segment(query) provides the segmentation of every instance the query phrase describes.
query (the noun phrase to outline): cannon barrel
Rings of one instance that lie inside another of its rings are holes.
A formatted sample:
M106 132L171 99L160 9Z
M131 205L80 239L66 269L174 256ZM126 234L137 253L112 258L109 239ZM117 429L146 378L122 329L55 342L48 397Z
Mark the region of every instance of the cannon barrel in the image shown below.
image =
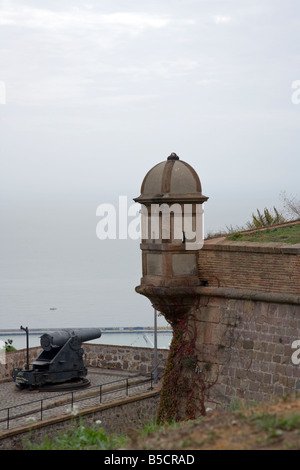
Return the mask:
M84 328L80 329L66 329L44 334L41 337L40 344L44 351L49 351L54 348L62 347L69 339L73 337L77 337L77 338L80 343L99 338L101 336L101 332L99 328Z

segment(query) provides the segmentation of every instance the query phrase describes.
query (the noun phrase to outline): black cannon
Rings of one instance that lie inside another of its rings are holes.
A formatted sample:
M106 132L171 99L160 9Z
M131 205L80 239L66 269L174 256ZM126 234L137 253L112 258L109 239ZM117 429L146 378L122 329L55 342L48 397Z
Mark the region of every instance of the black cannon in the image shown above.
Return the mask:
M101 331L97 328L90 328L86 329L66 329L44 334L41 337L40 343L43 350L31 365L32 369L27 362L25 369L15 368L13 372L13 379L19 389L28 388L31 390L36 389L50 390L53 389L64 389L75 388L89 385L89 381L86 378L87 370L84 364L83 357L84 352L81 346L83 342L95 339L101 337Z

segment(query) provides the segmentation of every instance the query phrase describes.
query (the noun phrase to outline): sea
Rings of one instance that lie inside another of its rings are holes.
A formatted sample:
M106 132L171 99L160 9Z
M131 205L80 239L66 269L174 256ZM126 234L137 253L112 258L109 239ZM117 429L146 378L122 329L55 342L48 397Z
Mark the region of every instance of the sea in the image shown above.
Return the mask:
M142 270L140 240L114 238L101 240L96 237L97 218L96 214L97 202L73 204L32 202L0 205L0 342L8 339L6 333L2 334L2 330L14 330L16 334L9 335L17 349L25 347L25 334L20 332L20 326L28 327L30 336L30 347L39 345L39 335L30 333L36 329L40 331L53 329L97 327L101 329L102 335L98 342L102 344L108 344L150 347L154 344L153 330L155 317L158 325L157 342L159 348L168 348L173 332L160 330L171 327L162 315L156 312L148 299L135 291L135 287L140 284ZM120 329L117 333L111 330L116 328Z
M149 329L145 328L137 328L137 331L133 332L129 330L125 332L121 330L117 332L101 330L101 337L87 342L90 343L108 345L117 345L150 348L154 348L155 342L155 333ZM25 349L27 344L25 332L21 333L17 330L6 331L0 330L0 350L8 340L12 341L11 345L18 349ZM159 329L156 334L157 342L157 349L169 349L172 338L172 331L163 330L159 331ZM30 347L40 346L40 338L43 333L48 333L48 330L42 330L38 333L29 331L29 337L28 342Z

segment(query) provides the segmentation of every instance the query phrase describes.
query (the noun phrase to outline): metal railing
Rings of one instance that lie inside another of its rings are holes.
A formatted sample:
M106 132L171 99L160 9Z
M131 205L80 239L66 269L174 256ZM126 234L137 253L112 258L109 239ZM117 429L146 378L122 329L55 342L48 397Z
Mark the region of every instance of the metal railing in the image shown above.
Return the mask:
M125 392L125 396L129 397L129 392L133 390L149 384L148 390L152 390L154 381L152 373L145 375L138 375L121 379L90 387L84 389L73 390L59 394L53 395L51 391L51 396L36 400L7 407L0 409L0 423L6 423L6 430L10 429L12 421L16 420L15 422L19 421L19 425L22 426L38 420L43 421L48 413L59 407L70 407L64 412L68 413L77 414L75 406L89 400L94 400L92 406L103 404L105 396L107 398L106 402L111 402L115 398L121 398L116 395L121 392ZM89 405L83 405L80 410L78 408L78 413ZM131 395L136 395L139 391ZM35 414L39 418L34 418ZM56 411L55 416L58 416Z

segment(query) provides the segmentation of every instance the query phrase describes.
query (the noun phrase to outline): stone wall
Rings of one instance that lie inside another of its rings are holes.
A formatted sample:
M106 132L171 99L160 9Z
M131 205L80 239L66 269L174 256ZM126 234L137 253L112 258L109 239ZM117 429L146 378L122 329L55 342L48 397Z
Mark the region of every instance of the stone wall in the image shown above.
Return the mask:
M248 293L248 299L239 298L243 291L237 291L223 292L224 297L211 295L207 296L201 296L199 307L194 312L190 327L195 330L199 380L205 378L207 390L206 396L214 403L228 403L236 399L243 399L253 401L269 400L273 396L291 394L300 388L300 365L293 364L292 355L295 351L292 347L293 341L300 339L300 305L294 304L257 300Z
M27 353L26 349L20 349L22 350L13 351L6 353L1 353L0 362L0 381L7 380L11 380L14 367L15 368L24 368L26 364L27 358ZM41 352L41 348L37 347L29 348L29 362L31 363L37 356Z
M207 407L222 406L236 401L255 402L267 401L276 396L292 395L300 389L300 365L293 362L293 354L300 357L300 343L297 352L293 347L293 342L300 339L300 305L290 299L288 303L283 296L272 294L258 293L250 290L198 287L198 301L194 308L180 317L173 327L173 339L168 360L166 366L158 415L158 420L165 421L192 419L204 414Z
M85 356L85 362L87 366L120 370L144 374L153 371L154 367L154 353L152 348L147 348L127 346L121 346L99 345L90 343L84 346ZM168 353L168 350L160 349L158 351L158 372L162 373Z
M152 348L145 348L126 346L121 346L101 345L90 343L83 345L85 355L84 359L86 366L125 371L144 374L153 371L154 367L154 354ZM26 361L26 349L10 352L2 355L0 362L0 380L8 380L12 378L13 367L19 367L24 368ZM160 375L164 368L165 362L168 354L168 350L158 349L158 371ZM37 357L41 350L41 347L30 348L30 355L29 362L31 362Z

